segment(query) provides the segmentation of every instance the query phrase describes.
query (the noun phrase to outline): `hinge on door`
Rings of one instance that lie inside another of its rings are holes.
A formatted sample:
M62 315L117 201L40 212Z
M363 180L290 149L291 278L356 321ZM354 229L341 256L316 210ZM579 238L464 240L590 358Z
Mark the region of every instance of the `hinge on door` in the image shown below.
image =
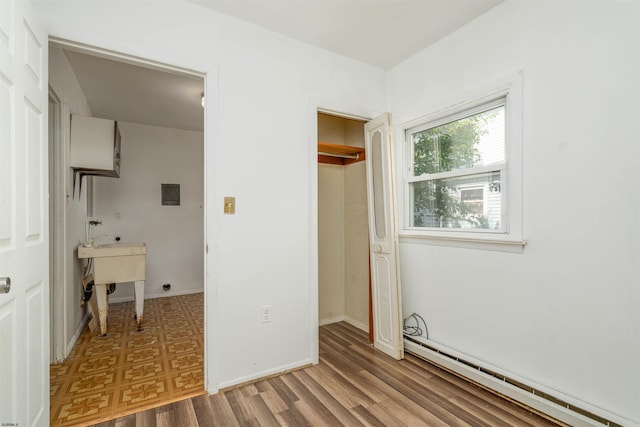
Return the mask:
M208 254L208 244L205 244L205 254Z

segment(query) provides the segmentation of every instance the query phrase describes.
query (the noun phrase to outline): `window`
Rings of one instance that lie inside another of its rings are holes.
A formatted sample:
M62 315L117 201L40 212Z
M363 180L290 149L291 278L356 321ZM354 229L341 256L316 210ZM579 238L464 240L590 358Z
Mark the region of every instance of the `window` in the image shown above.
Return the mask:
M397 146L397 159L403 159L401 167L403 185L397 195L401 224L399 239L400 243L421 244L516 253L523 253L525 245L523 223L524 196L523 191L523 137L524 101L523 96L524 70L518 70L489 81L481 82L467 89L453 85L435 90L433 99L421 100L427 111L421 114L412 113L397 121L397 138L405 142Z
M503 97L406 130L406 139L410 154L407 180L410 217L408 227L419 229L457 231L506 233L507 206L504 181L506 177L506 99Z

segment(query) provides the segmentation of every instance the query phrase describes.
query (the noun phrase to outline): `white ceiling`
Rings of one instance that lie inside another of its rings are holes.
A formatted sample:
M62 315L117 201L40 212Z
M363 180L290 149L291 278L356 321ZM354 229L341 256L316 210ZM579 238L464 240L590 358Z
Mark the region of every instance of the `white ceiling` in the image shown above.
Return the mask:
M392 67L459 28L503 0L197 0L190 0L205 7L284 35L386 70ZM67 49L65 52L86 97L94 116L124 121L199 131L203 130L203 110L201 106L201 95L204 91L202 78L159 71L73 51Z
M387 70L454 31L504 0L190 0L213 10L293 38L383 69Z
M133 65L73 51L65 50L66 55L86 98L94 117L189 130L202 131L204 123L204 113L201 103L204 86L203 78L181 75Z

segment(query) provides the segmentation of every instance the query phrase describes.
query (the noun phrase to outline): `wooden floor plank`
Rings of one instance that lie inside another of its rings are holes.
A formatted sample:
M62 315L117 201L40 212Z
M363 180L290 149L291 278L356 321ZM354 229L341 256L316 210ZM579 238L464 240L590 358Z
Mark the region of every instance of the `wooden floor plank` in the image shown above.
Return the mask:
M475 417L492 426L497 427L508 427L512 424L508 421L498 412L498 408L487 405L484 408L468 400L458 396L451 398L450 401L458 406L463 408Z
M258 426L395 426L439 426L516 426L541 427L558 425L421 359L408 355L403 361L396 361L373 348L368 342L366 333L346 323L339 323L320 327L320 364L208 396L204 395L99 424L100 427L146 427L174 425L188 427L213 426L249 427Z
M399 383L394 379L390 383L382 379L368 371L360 373L361 376L366 377L370 384L377 384L377 387L385 386L387 391L386 393L389 399L403 400L408 403L412 402L432 413L438 419L448 425L470 425L460 420L458 411L450 411L437 404L445 402L444 400L434 402L425 395L433 395L432 391L427 389L420 390L421 394L413 392L403 384Z
M272 413L277 414L281 412L289 409L289 404L285 403L274 389L270 389L260 393L260 395L269 409Z
M277 418L282 426L298 427L299 426L311 426L312 424L299 412L295 406L291 406L290 408L277 414Z
M246 404L242 391L243 387L240 388L238 388L224 392L224 394L238 422L242 424L244 422L256 418L250 406Z
M175 418L183 425L198 425L199 423L193 404L192 399L187 399L174 403L175 411Z
M274 377L267 380L282 400L291 406L294 402L299 400L298 396L285 384L281 377Z
M339 421L327 407L296 377L292 374L289 374L282 377L283 380L301 399L293 404L296 406L307 419L311 421L311 418L318 420L323 420L332 425L342 425Z
M392 412L391 412L384 406L383 401L375 404L368 408L369 412L386 426L403 427L412 427L412 425L404 422L400 419Z
M307 370L307 372L310 376L318 381L323 383L325 388L334 395L338 399L343 402L343 405L350 408L354 408L358 406L362 406L367 407L375 403L375 401L353 384L336 372L328 368L321 373L320 371L312 370Z
M421 407L411 402L407 402L406 400L388 399L381 402L378 406L385 409L390 413L391 413L404 423L411 426L420 425L426 425L436 427L447 427L453 425L462 425L458 423L448 422L446 423L433 414L430 410Z
M404 372L403 362L395 362L390 358L380 357L377 351L354 346L351 352L344 356L354 361L358 360L364 369L391 386L407 398L424 407L428 408L443 421L451 425L454 424L465 423L471 426L488 425L468 412L462 407L456 407L448 400L432 390L426 388L413 377Z
M353 407L354 413L367 425L373 427L386 427L387 425L379 419L372 414L368 409L360 405Z
M273 388L267 380L263 380L261 381L256 382L258 383L253 384L259 394L267 391L273 390Z
M298 371L293 373L309 390L324 406L328 408L331 413L337 418L342 425L359 426L363 425L349 410L350 408L346 407L309 375L304 371Z
M274 414L265 402L263 398L259 393L255 395L251 396L246 399L251 408L256 420L258 421L259 425L267 427L272 426L279 426L279 423L276 418Z
M424 382L430 389L440 391L450 396L450 397L471 395L470 399L473 401L477 400L482 404L488 404L492 406L496 412L500 413L502 418L512 425L517 425L525 427L530 426L538 426L541 418L537 415L525 410L512 402L494 394L477 385L465 380L423 360L411 355L406 355L405 360L409 363L408 368L411 372L416 373L423 371L427 371L431 373L431 377Z
M136 427L136 419L135 415L132 414L131 416L121 418L121 419L116 420L114 427Z
M375 378L373 378L368 375L362 375L361 369L355 372L342 370L335 363L335 361L339 356L332 354L322 358L322 362L330 365L337 371L344 381L349 383L364 393L366 397L376 403L388 398L389 394L396 391L383 382L377 382Z
M214 421L217 418L214 411L213 406L213 400L215 399L210 399L209 396L204 395L191 399L196 417L199 425L204 425L204 421L211 420L211 425L215 425Z
M175 414L175 404L170 404L156 408L155 407L157 426L160 427L170 427L178 425L178 419Z
M213 418L211 419L212 423L208 425L227 427L225 426L235 427L240 425L231 407L228 402L224 393L219 393L215 395L207 397L202 396L203 399L207 399L211 404L213 412ZM198 419L201 419L197 412ZM204 425L201 422L200 425Z
M141 426L150 427L157 427L157 422L155 416L155 411L151 410L144 411L134 414L136 419L135 426L137 427Z

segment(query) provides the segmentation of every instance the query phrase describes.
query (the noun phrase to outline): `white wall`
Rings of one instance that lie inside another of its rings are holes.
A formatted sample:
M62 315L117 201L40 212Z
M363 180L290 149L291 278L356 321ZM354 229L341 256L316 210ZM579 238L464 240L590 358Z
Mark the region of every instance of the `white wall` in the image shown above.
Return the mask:
M344 320L345 306L345 276L344 193L344 165L318 164L318 273L319 321L321 325Z
M369 325L369 253L368 212L366 179L366 163L362 161L345 166L344 212L345 278L345 320L362 329L368 331ZM345 120L344 126L345 138L345 145L364 147L364 123L353 120Z
M204 188L203 133L155 126L118 122L122 138L122 159L120 178L94 177L94 217L102 221L102 225L93 228L95 234L107 233L107 237L96 239L96 243L112 243L117 235L124 242L145 242L147 246L145 297L150 298L201 292L204 288ZM161 183L180 184L180 206L161 206ZM110 297L111 302L133 300L133 285L121 283ZM166 292L162 288L163 283L171 283L171 290Z
M404 314L416 311L427 320L430 339L547 388L554 394L627 425L640 423L640 355L639 216L640 171L639 156L640 42L640 4L636 2L506 2L392 70L388 77L391 109L397 122L432 112L434 108L461 101L457 95L519 69L524 69L524 237L528 244L521 255L404 242L400 246Z
M70 114L92 115L85 97L64 53L60 49L53 48L49 49L49 84L59 98L62 105L62 139L65 161L61 169L66 171L65 176L66 208L64 212L65 229L63 233L65 241L64 266L64 278L61 291L64 295L64 305L62 309L64 320L64 328L55 332L63 334L64 352L65 357L69 354L84 325L83 321L86 311L81 305L81 286L83 262L79 261L77 257L77 246L85 240L85 218L87 214L87 189L90 185L90 178L85 178L81 194L77 182L74 193L72 172L68 162L70 118Z
M316 107L329 104L354 108L373 116L385 109L385 77L382 71L224 17L187 1L176 0L169 2L76 2L52 1L36 2L36 7L50 34L67 39L206 72L207 103L205 141L206 173L206 238L209 245L205 296L207 303L207 387L210 391L317 360L317 220ZM223 196L236 196L236 215L223 215ZM273 321L264 325L258 321L262 305L272 305Z

